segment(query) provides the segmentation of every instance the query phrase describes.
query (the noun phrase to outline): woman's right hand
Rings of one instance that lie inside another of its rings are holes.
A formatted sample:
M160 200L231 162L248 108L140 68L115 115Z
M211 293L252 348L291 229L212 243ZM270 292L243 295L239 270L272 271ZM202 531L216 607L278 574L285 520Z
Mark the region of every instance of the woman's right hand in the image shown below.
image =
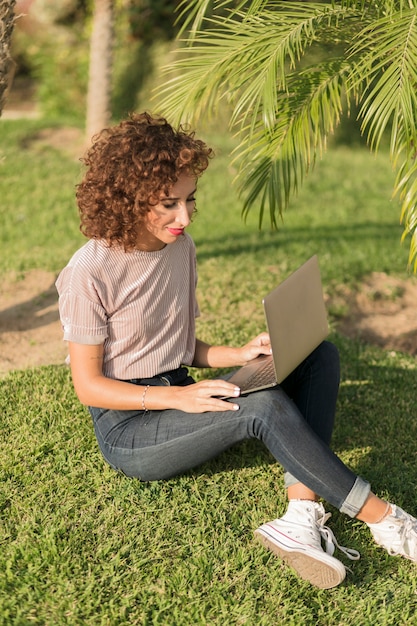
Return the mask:
M233 400L240 395L240 389L234 385L221 379L210 379L201 381L187 386L171 388L174 393L175 408L188 413L200 413L212 411L235 411L239 409L239 405ZM228 398L227 400L221 398Z
M152 386L148 388L105 377L102 372L103 354L103 345L86 345L69 342L69 346L72 376L75 389L80 400L83 404L120 410L142 410L144 405L149 410L175 409L190 413L200 413L210 411L223 411L238 410L239 406L232 399L239 396L240 390L234 385L221 379L206 380L183 387L177 386ZM230 401L222 400L226 396Z

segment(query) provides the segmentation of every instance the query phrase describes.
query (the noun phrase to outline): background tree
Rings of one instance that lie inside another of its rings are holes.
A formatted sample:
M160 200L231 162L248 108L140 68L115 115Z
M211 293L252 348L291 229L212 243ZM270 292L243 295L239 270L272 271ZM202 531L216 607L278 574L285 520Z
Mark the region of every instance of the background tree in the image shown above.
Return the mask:
M111 113L110 108L112 61L113 53L113 29L114 23L113 0L95 0L90 45L89 81L88 86L86 121L86 131L87 141L100 130L108 125Z
M119 119L142 104L142 95L150 91L149 83L156 67L160 65L172 40L179 29L175 12L179 0L114 0L110 2L89 0L17 0L16 12L26 15L17 21L13 39L13 57L17 64L16 83L31 83L35 88L37 106L42 115L87 127L86 133L91 136L102 124L106 125L110 112L112 119Z
M255 204L260 207L260 225L267 210L273 226L319 155L326 149L327 142L344 115L350 115L352 104L356 104L361 130L371 150L377 151L384 136L388 135L390 160L397 173L394 192L400 199L404 237L411 235L409 260L417 270L417 123L417 0L380 0L367 2L350 0L313 2L262 0L239 2L228 0L184 0L180 6L180 14L189 33L179 59L168 69L169 79L164 90L161 107L174 121L187 120L194 124L209 112L215 112L222 101L230 107L230 128L239 133L240 143L236 150L239 171L237 181L244 198L244 214Z
M0 117L2 112L4 104L6 90L8 86L10 71L12 62L10 54L10 48L11 40L14 24L15 15L14 14L15 0L0 0Z
M16 21L12 42L12 55L16 65L16 71L12 88L16 88L17 94L22 85L29 89L40 114L49 118L57 118L71 124L85 122L86 108L86 97L88 81L89 27L91 20L90 0L17 0L15 10L19 17Z

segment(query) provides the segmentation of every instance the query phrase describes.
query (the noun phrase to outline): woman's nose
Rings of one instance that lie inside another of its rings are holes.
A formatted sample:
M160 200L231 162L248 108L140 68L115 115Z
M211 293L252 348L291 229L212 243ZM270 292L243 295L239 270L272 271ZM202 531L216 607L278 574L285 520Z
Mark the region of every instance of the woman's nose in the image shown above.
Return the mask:
M176 213L176 221L182 225L180 226L188 226L190 222L191 221L189 212L186 204L181 204Z

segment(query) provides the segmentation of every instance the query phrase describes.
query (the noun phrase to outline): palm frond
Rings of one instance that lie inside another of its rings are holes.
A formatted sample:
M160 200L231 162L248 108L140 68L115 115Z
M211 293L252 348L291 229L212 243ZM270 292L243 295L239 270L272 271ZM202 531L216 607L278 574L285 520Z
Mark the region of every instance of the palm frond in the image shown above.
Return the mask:
M247 0L242 0L236 4L236 0L182 0L176 9L177 15L177 22L183 23L180 30L180 37L187 31L189 44L193 43L199 31L201 31L205 19L207 19L223 11L225 16L229 15L232 20L236 12L244 8L247 15L255 14L263 10L269 4L270 0L252 0L249 4Z
M268 209L273 227L321 151L326 148L327 137L333 131L352 96L360 105L359 118L371 150L378 150L385 135L390 132L390 158L397 171L394 193L400 198L404 237L411 234L410 257L417 272L417 168L416 164L417 126L417 0L383 0L368 2L364 0L331 0L327 2L312 2L273 0L183 0L179 5L182 18L191 30L177 59L166 71L166 83L159 91L159 100L165 112L175 121L189 121L196 125L200 118L216 111L219 101L226 100L231 110L230 127L242 137L235 159L240 163L237 181L244 196L244 216L254 206L258 206L260 225ZM318 63L316 53L319 48L337 50L337 58Z
M307 69L301 74L289 75L289 84L292 88L292 94L289 98L283 92L277 100L278 113L274 128L268 131L260 120L255 133L244 132L242 141L236 150L236 159L240 165L237 180L241 193L245 198L242 215L246 216L255 203L259 202L260 226L268 205L271 225L276 226L276 214L282 215L283 210L288 206L291 195L296 193L306 173L314 166L317 155L321 155L326 148L327 139L340 121L343 105L344 81L349 68L344 64L337 61L328 61L320 66Z
M391 140L392 153L398 143L405 139L408 143L415 142L416 137L417 101L417 7L394 16L390 15L380 19L360 32L350 52L350 59L358 58L352 77L352 89L362 94L362 103L359 115L362 119L362 129L368 136L369 143L372 149L377 149L387 128L392 123ZM401 139L397 134L401 132L405 133Z
M179 4L176 10L178 15L177 16L176 23L181 22L182 26L180 30L181 37L185 31L189 31L189 37L190 41L194 40L196 34L201 27L204 19L209 13L212 7L212 0L182 0Z
M164 111L175 121L185 119L197 122L200 114L204 114L214 102L212 90L216 90L217 99L226 98L235 106L230 121L232 127L237 123L245 125L248 119L257 120L260 110L267 128L274 124L276 112L275 103L277 90L286 90L286 77L289 70L295 67L309 46L327 31L332 21L340 19L341 7L312 3L293 2L289 3L276 2L277 11L263 11L262 17L235 12L239 19L226 21L216 16L207 20L210 28L198 34L198 41L190 48L186 47L179 50L177 60L163 70L167 78L164 86L158 90L158 98Z
M417 270L417 157L417 152L415 150L405 158L398 169L394 189L394 195L398 195L401 203L401 215L400 220L404 227L402 239L405 240L407 236L411 235L410 249L409 254L409 265L413 267L415 273Z
M362 120L362 129L367 135L371 150L378 150L383 136L390 131L390 159L397 172L393 195L398 195L401 205L401 222L404 226L403 240L411 234L409 262L417 272L417 167L416 162L417 126L417 6L414 2L400 2L400 10L395 12L391 2L386 14L359 33L350 52L350 58L357 59L352 74L352 89L361 95L361 105L359 116Z

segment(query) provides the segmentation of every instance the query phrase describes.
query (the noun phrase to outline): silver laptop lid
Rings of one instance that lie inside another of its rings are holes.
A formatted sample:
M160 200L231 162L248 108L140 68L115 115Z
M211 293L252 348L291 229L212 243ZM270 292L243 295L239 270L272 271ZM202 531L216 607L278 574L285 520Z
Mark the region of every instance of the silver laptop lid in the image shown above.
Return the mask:
M270 335L277 381L280 384L327 336L329 331L317 254L314 255L265 297L263 302L268 329Z

